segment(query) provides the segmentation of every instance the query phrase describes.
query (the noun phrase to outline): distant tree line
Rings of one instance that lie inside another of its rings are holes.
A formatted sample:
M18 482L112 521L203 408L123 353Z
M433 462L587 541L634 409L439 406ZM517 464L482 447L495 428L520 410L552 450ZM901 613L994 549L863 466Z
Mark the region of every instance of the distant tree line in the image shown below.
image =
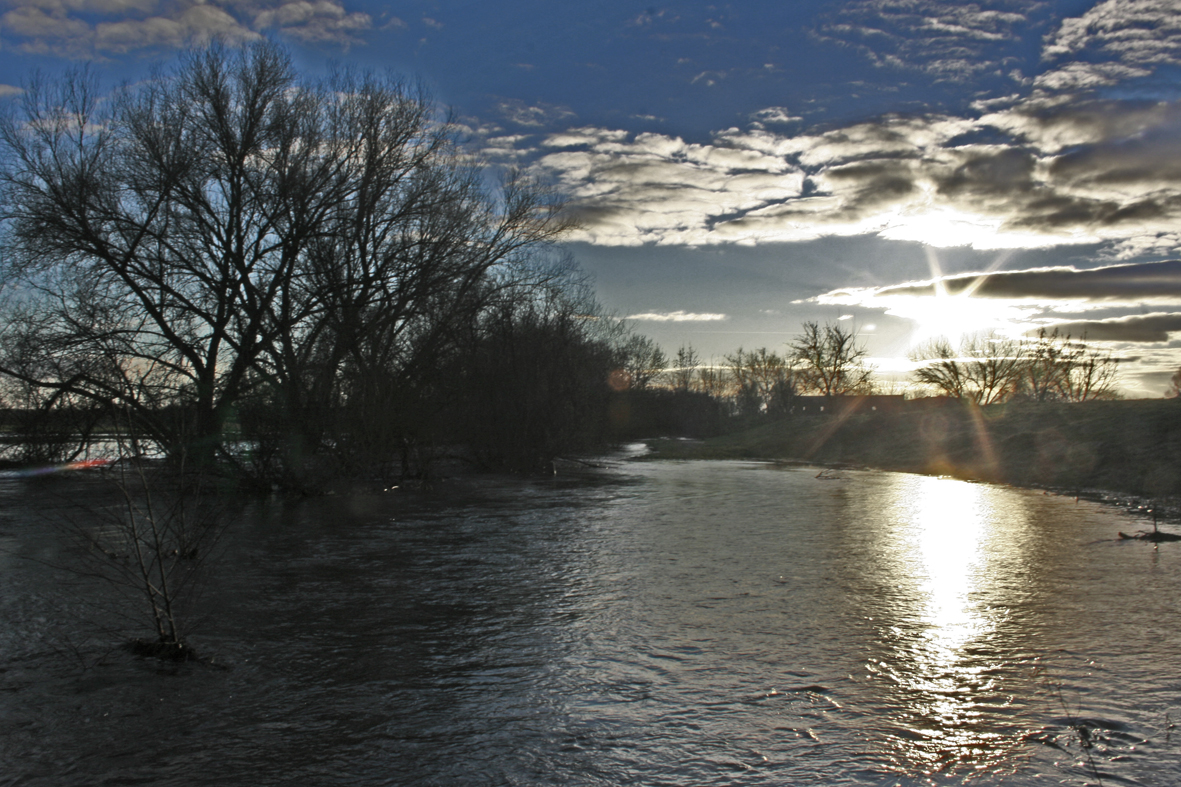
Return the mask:
M941 395L972 400L981 406L1018 399L1042 402L1052 401L1075 402L1115 397L1119 361L1111 354L1097 349L1058 331L1041 328L1035 337L1025 340L1006 338L991 333L966 337L956 348L945 338L934 339L911 354L911 359L920 364L914 373L915 382Z
M798 397L808 395L829 397L872 393L875 385L872 368L867 364L864 345L858 342L854 331L839 324L804 322L801 332L782 353L763 347L752 350L740 348L720 361L705 363L692 346L681 346L671 359L645 337L632 337L631 356L640 368L628 368L632 387L645 390L662 389L680 393L685 404L691 401L690 394L715 401L716 418L726 419L730 427L758 419L790 415Z
M718 362L704 362L692 347L682 346L671 359L653 345L633 356L642 367L631 372L638 387L697 393L715 400L728 427L752 420L790 416L802 396L834 397L880 393L882 387L868 363L864 345L858 342L854 331L839 324L803 323L801 331L782 353L764 348L736 350ZM1057 331L1042 329L1033 337L1015 340L992 334L969 335L956 348L945 338L931 340L909 356L918 365L913 374L914 392L960 399L986 405L1015 400L1073 402L1117 397L1118 360L1112 355ZM636 336L631 341L641 346L650 341Z

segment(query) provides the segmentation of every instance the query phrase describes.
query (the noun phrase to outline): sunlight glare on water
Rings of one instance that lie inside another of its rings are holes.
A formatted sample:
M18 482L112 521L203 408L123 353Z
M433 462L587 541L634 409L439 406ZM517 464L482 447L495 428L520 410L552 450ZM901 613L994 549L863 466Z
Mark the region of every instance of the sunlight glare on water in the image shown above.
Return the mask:
M996 666L980 656L1006 614L990 583L1022 560L1014 552L1022 541L1007 537L1006 531L1024 524L1024 515L1012 496L994 487L945 478L900 475L892 477L886 520L892 525L888 531L903 608L895 611L896 621L889 634L896 644L892 658L870 666L897 683L902 695L891 759L900 770L926 772L988 768L1005 759L1018 744L1022 733L1008 724Z
M988 621L970 603L969 595L978 581L983 556L982 541L991 513L984 487L944 478L908 477L906 487L913 487L915 506L911 521L915 552L919 560L912 563L917 569L914 577L926 602L925 620L930 627L927 633L930 668L932 672L953 667L964 645L988 629Z

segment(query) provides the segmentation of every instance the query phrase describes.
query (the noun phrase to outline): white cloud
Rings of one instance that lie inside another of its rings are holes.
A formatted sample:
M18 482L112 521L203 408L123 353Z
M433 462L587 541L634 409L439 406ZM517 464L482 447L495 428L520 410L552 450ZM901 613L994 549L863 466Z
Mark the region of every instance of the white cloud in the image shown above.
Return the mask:
M779 124L786 124L801 121L802 117L792 115L789 110L783 107L771 107L755 112L752 116L753 119L762 123Z
M804 173L783 158L754 147L743 147L725 142L714 145L688 144L679 138L650 133L633 136L615 130L582 128L551 136L542 143L542 154L534 165L539 172L558 183L572 199L573 209L583 222L580 239L611 245L632 245L649 241L664 243L693 243L707 236L713 224L785 199L800 196Z
M1006 0L980 0L976 2L941 2L937 0L856 0L845 4L814 32L819 37L854 49L876 66L921 71L942 79L962 80L984 72L995 72L1001 68L1009 51L1016 48L1029 11L1037 5Z
M690 313L683 311L674 311L672 312L651 312L628 315L624 319L639 321L670 322L688 322L721 321L727 319L727 315L714 313Z
M24 93L23 89L19 87L6 84L0 84L0 100L20 95Z
M1150 74L1159 66L1181 64L1181 3L1177 0L1107 0L1094 6L1080 16L1064 19L1054 34L1048 36L1043 51L1043 59L1050 62L1066 60L1061 64L1036 77L1035 84L1040 88L1056 91L1087 90Z
M1127 260L1148 257L1181 256L1181 232L1160 232L1153 234L1143 234L1124 239L1112 244L1109 254L1110 258L1117 260Z
M554 124L571 120L577 115L567 107L549 104L541 104L531 105L519 100L502 101L497 108L500 115L509 122L521 126L531 128L541 128L553 126Z
M261 11L254 17L253 26L258 30L276 28L285 33L306 41L351 42L357 34L372 27L372 19L368 14L357 12L349 13L339 4L330 0L298 0Z
M549 135L542 143L543 147L558 148L576 147L582 145L598 145L604 143L617 143L627 141L628 131L602 129L589 127L571 129L558 133Z
M192 44L205 44L216 38L235 45L258 39L257 33L244 27L232 16L220 8L202 4L189 7L175 18L156 16L140 20L125 20L112 23L102 22L95 25L92 38L94 49L99 52L120 53L148 47L164 47L177 48Z
M891 116L810 133L773 132L756 121L747 129L732 128L716 133L710 142L693 144L674 136L585 126L549 135L521 158L570 196L572 208L583 224L575 239L603 245L754 244L864 234L941 246L970 246L977 249L1040 248L1067 244L1112 244L1115 256L1146 248L1166 249L1174 241L1181 211L1181 103L1105 100L1068 100L1044 97L1009 104L976 118L947 115ZM965 141L984 137L994 140L987 143Z

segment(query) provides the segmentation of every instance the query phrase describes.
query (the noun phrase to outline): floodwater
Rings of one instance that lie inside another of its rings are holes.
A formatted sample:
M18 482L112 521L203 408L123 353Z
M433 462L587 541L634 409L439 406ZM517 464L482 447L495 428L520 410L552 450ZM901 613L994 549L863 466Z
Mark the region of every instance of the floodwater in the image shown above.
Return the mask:
M816 469L733 462L615 462L606 469L547 480L480 479L421 492L395 492L299 502L257 501L237 511L197 609L191 643L222 666L164 665L99 646L115 636L96 630L112 613L102 586L46 567L63 558L51 523L89 493L90 476L0 481L0 785L789 785L1050 784L1171 785L1181 778L1181 544L1118 541L1116 533L1152 526L1125 511L1073 498L934 477L867 471L817 475Z

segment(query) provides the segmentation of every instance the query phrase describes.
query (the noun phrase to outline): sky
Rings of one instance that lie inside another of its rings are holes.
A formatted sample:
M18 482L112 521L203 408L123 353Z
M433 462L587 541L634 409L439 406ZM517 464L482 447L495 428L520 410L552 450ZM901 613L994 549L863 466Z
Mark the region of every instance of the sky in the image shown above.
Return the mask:
M600 302L673 353L683 343L716 360L740 347L784 351L803 321L836 322L858 332L883 379L905 379L913 349L937 335L957 339L984 330L1020 337L1045 326L1080 336L1121 357L1122 385L1129 396L1161 396L1181 361L1181 22L1181 0L1025 1L866 0L720 3L520 0L516 2L327 0L0 0L0 100L19 100L22 83L36 70L49 75L88 61L112 84L134 80L185 48L219 39L237 44L268 37L289 46L299 67L314 75L341 63L420 79L463 126L466 137L494 167L521 167L562 192L580 223L565 246L594 281Z

